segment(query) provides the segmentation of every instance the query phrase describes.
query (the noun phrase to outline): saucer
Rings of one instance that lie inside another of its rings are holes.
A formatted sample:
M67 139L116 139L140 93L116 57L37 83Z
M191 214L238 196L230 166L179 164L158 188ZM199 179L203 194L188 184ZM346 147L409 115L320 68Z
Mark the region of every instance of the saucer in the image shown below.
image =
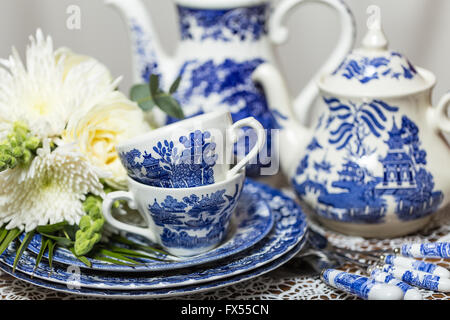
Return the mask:
M274 222L273 214L270 208L258 192L251 192L252 188L253 182L246 182L240 198L235 210L227 236L221 245L207 252L196 256L185 258L179 258L175 262L162 261L147 259L138 259L144 264L135 266L116 265L96 259L90 258L89 259L93 267L89 268L75 257L69 250L59 247L54 251L53 262L61 264L75 266L82 268L96 270L116 272L132 272L161 271L185 268L207 263L222 259L239 253L253 246L260 241L269 233L273 226ZM33 238L30 243L28 249L35 254L39 254L41 243L41 236L37 234ZM141 236L132 234L126 234L127 239L149 246L156 246ZM162 254L158 254L155 258L162 259L172 259L172 257ZM110 245L123 246L119 243L115 243L111 240ZM43 256L48 260L48 253Z
M44 288L68 294L88 297L133 299L156 298L173 297L210 291L215 290L232 285L240 283L265 274L278 268L287 262L300 252L306 242L305 236L295 247L277 259L260 267L245 273L215 281L199 284L191 284L183 287L175 288L170 288L151 290L110 290L104 289L100 290L78 287L72 282L68 282L64 285L35 278L20 272L12 273L12 268L0 262L0 270L18 279L31 284Z
M83 270L68 266L55 265L51 271L47 262L41 262L38 268L34 271L35 259L33 254L25 253L18 262L17 271L38 278L65 285L76 277L79 287L109 290L151 290L177 287L214 281L242 274L261 267L281 257L303 241L307 226L306 218L300 208L292 199L269 187L249 181L245 187L250 194L257 195L262 202L267 202L274 215L275 225L271 232L259 242L247 250L226 259L193 268L189 268L161 273L137 275L120 273L102 272L95 270ZM0 262L12 267L17 246L12 245L0 258Z

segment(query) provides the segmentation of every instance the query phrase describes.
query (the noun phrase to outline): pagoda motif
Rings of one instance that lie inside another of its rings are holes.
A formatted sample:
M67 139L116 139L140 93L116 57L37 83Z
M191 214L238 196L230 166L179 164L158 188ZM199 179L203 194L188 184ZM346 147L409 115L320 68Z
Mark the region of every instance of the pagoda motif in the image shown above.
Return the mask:
M339 181L337 182L349 182L353 183L360 184L364 183L365 174L363 169L356 163L352 161L347 161L347 162L343 164L343 169L339 171L338 170L339 177Z
M383 178L382 185L377 188L383 190L385 194L394 194L400 190L416 189L415 176L414 163L406 148L402 135L402 131L397 126L394 119L392 128L389 132L389 138L386 142L389 148L386 157L380 161L383 166Z

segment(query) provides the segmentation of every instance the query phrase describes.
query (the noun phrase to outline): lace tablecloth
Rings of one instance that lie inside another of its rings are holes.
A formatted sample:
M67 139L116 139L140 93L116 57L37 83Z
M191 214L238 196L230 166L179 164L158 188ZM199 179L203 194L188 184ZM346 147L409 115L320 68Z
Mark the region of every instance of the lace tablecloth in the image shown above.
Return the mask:
M319 278L309 267L295 259L280 268L265 275L234 285L213 291L191 295L176 297L176 299L228 299L232 300L247 299L280 300L284 299L299 300L332 300L357 299L353 296L348 295L330 287L323 283ZM405 237L386 240L369 240L357 237L350 237L325 230L311 218L310 223L315 228L325 232L330 242L334 245L356 250L389 249L396 247L405 242L424 242L435 241L441 237L450 234L450 208L446 208L435 215L432 222L420 233ZM0 272L0 299L7 299L83 299L83 297L65 294L41 288L27 283ZM438 293L425 290L420 290L425 299L450 300L450 294ZM282 188L289 194L291 190L285 189L284 181L279 179L266 181L276 187ZM429 260L433 262L450 269L450 260ZM348 271L359 273L363 272L349 265L345 267Z

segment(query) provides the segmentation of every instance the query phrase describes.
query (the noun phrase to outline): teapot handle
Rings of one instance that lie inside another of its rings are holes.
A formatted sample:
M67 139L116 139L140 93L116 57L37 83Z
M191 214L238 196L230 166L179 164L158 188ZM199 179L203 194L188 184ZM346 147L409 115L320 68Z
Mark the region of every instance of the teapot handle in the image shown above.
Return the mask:
M289 32L287 27L282 24L288 14L296 7L308 3L320 3L328 6L334 9L338 12L341 25L341 34L337 45L331 55L320 69L299 94L294 101L294 108L301 119L307 119L309 110L312 105L319 94L319 89L316 83L321 74L333 72L344 59L354 46L356 35L356 24L352 13L346 4L341 0L283 0L275 9L269 22L269 36L272 43L276 45L283 44L288 38Z
M436 109L436 124L438 129L446 133L450 133L450 121L448 113L448 110L450 106L450 92L449 92L443 96L439 102L439 103Z

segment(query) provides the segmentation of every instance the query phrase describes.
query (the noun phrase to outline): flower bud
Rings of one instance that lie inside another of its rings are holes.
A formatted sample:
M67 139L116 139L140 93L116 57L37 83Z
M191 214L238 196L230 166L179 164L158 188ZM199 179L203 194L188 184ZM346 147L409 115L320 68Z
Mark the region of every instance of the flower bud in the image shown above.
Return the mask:
M40 143L40 139L36 137L29 137L25 142L25 147L30 150L36 150L38 148Z

